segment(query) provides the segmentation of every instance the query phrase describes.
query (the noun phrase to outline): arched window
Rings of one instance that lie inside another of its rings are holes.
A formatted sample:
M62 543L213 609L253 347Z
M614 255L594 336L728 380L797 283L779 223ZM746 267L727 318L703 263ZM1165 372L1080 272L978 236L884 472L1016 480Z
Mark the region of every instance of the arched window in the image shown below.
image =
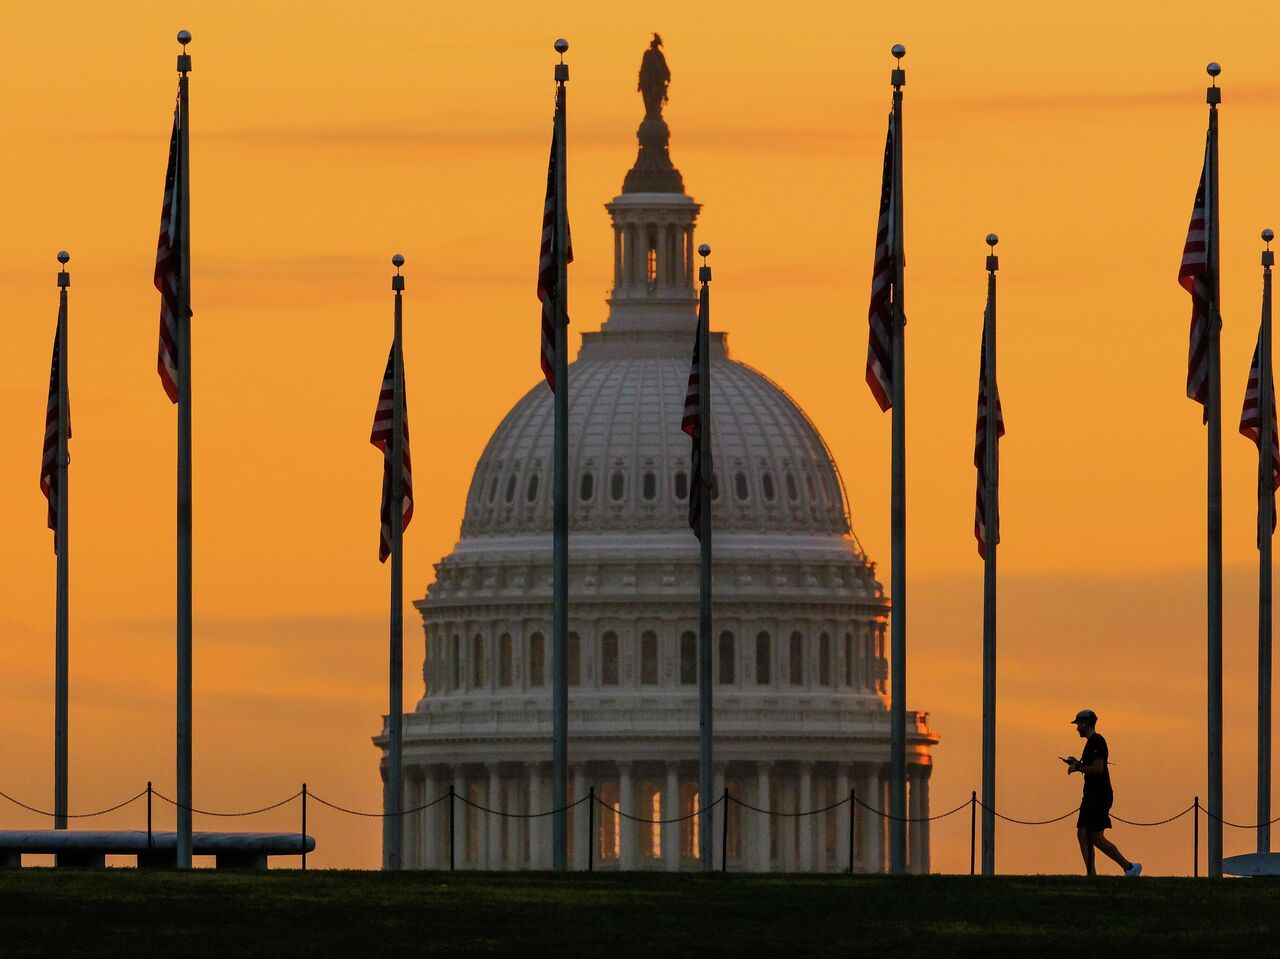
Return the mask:
M804 685L803 636L799 631L791 633L789 645L789 680L791 685L797 686Z
M819 638L819 684L823 686L830 686L832 681L831 656L831 642L829 634L822 632Z
M529 657L529 678L528 683L531 688L542 687L545 683L545 639L541 633L534 633L530 638Z
M514 473L509 476L505 492L505 499L507 503L513 502L515 494L517 482L517 478Z
M619 659L618 636L614 631L608 631L601 636L601 686L617 686L619 682Z
M513 657L512 638L509 633L502 633L499 639L499 685L504 688L512 686L513 681Z
M785 482L788 498L792 503L798 500L798 491L796 482L793 474L789 472L785 476Z
M762 474L761 481L763 494L766 501L773 502L775 498L775 488L772 473L766 472Z
M585 502L590 501L594 493L594 475L589 472L582 474L580 481L580 499Z
M610 496L613 501L617 502L623 500L625 493L625 476L621 470L617 470L611 475L610 482Z
M740 502L748 500L749 490L747 478L743 472L739 471L735 475L734 484L735 495Z
M497 476L493 476L490 482L488 494L488 502L493 503L496 497L499 480Z
M568 686L578 686L580 682L580 676L581 646L579 634L570 631L567 638L566 661L567 682Z
M684 471L679 471L675 474L674 483L675 498L682 501L686 499L688 495L688 477Z
M725 631L719 635L718 652L718 680L720 685L732 685L735 680L735 646L733 632Z
M640 652L640 681L642 685L657 685L659 673L658 640L656 634L652 631L646 631L641 635Z
M807 472L805 478L808 495L811 502L816 502L818 498L816 492L812 475Z
M643 477L642 490L643 498L648 501L653 501L656 497L656 475L651 471L646 471Z
M481 635L477 634L473 636L471 654L472 689L483 689L485 682L484 642Z
M457 634L452 636L451 649L451 677L450 688L455 691L461 688L462 682L462 675L461 662L462 656L461 639Z
M526 494L526 498L529 503L535 502L537 497L539 485L539 476L535 473L530 475L527 485Z
M696 685L698 680L698 656L697 652L698 636L689 630L682 634L680 642L680 681L682 685Z
M770 637L768 633L762 632L757 635L755 655L756 665L756 679L757 685L771 685L771 659L772 653Z
M649 244L646 257L646 277L649 289L654 290L657 284L657 241L655 236L651 235L649 239Z

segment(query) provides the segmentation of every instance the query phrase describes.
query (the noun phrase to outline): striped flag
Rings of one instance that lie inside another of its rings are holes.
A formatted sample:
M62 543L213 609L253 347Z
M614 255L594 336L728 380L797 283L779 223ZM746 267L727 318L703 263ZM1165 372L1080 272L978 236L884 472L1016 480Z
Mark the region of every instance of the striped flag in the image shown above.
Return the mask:
M60 315L53 348L40 481L40 487L48 503L47 521L49 529L54 531L54 552L58 553L59 545L57 538L58 499L60 494L58 483L58 463L59 429L61 418L65 416L68 440L71 435L69 400L66 411L61 408L59 386L61 365L60 332L63 319Z
M394 408L395 352L393 346L382 382L371 434L370 442L384 453L383 489L380 512L381 522L379 558L384 563L391 554L392 544L392 461L390 450L394 427ZM407 403L402 385L403 462L402 475L403 510L402 529L407 529L413 514L413 501L407 416Z
M556 312L557 291L559 279L559 265L556 254L557 213L558 206L557 169L558 140L554 126L544 206L537 284L537 296L541 304L541 367L548 384L555 392L555 353L557 345ZM567 251L565 263L573 262L572 244L566 220Z
M892 407L893 344L894 330L893 285L896 273L895 254L896 250L894 233L895 219L894 119L891 113L886 142L876 238L869 315L869 337L866 372L866 380L881 410L886 411Z
M700 394L702 325L703 319L700 307L695 336L695 342L680 429L691 437L692 443L688 512L688 522L697 537L701 540L701 494L703 479L703 470L701 460L701 446L703 423Z
M1178 282L1191 295L1192 301L1187 383L1187 396L1205 407L1204 422L1208 420L1210 309L1213 288L1209 272L1208 238L1212 215L1208 205L1207 183L1209 174L1210 154L1207 145L1204 165L1195 198L1193 210L1178 275Z
M1262 371L1261 354L1261 330L1249 373L1246 393L1239 428L1240 432L1258 445L1261 454L1260 380ZM1272 496L1272 515L1271 534L1276 530L1275 492L1280 486L1280 433L1277 429L1277 412L1273 386L1270 405L1271 433L1270 441L1271 451L1271 470L1269 478L1265 476L1265 467L1260 464L1259 495L1265 490ZM1264 531L1259 528L1259 545Z
M988 396L995 395L996 436L994 440L997 468L994 480L997 484L996 512L992 524L995 535L989 540L994 545L999 543L998 500L998 460L999 440L1005 433L1005 427L997 383L987 383L986 340L987 318L990 314L990 303L984 316L983 340L980 355L980 366L974 463L977 470L977 488L974 532L980 557L984 558L988 539L984 492L987 480L986 469Z
M165 182L161 222L154 276L154 284L161 295L160 327L157 369L165 391L172 402L177 403L179 399L178 316L178 303L180 276L179 195L177 188L177 175L179 144L179 114L175 111Z

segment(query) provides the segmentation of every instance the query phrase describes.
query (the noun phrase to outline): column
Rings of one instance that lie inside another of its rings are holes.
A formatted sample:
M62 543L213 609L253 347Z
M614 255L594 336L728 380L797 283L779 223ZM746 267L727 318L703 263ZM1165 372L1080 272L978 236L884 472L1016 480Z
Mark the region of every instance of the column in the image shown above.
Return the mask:
M438 856L438 841L442 802L419 812L422 826L420 843L421 857L420 867L426 869L439 869ZM434 801L441 795L435 766L426 766L425 770L421 804Z
M403 787L402 807L404 824L402 830L402 868L408 870L421 868L421 861L419 853L421 812L406 812L415 809L422 804L420 799L422 783L420 769L416 767L406 766Z
M664 870L671 872L678 871L681 863L681 822L671 822L661 825L660 840L662 845ZM661 818L665 820L678 818L681 814L679 787L678 764L670 761L666 766L666 780L661 802Z
M637 868L638 860L638 823L619 814L618 827L620 831L620 868L624 870L633 870ZM633 780L633 767L631 762L619 763L619 805L622 812L633 816L641 813L636 798Z
M468 867L467 852L467 844L468 826L472 811L462 800L467 794L467 782L463 766L453 766L453 787L455 795L453 800L454 858L456 868L462 869ZM444 828L449 829L447 820ZM446 816L450 813L446 809ZM447 867L447 862L443 864Z
M810 872L813 868L814 838L814 816L801 816L796 819L799 832L799 869L803 872ZM813 808L812 785L812 763L803 762L799 764L799 793L797 803L797 811L804 812Z
M585 801L572 809L572 827L573 833L572 850L573 868L584 872L588 866L587 856L588 844L592 838L588 833L590 814L588 810L589 801ZM576 802L588 795L587 781L583 764L573 764L572 771L573 791L569 801Z
M505 856L502 846L502 821L500 816L494 813L485 813L486 827L485 862L488 869L495 870L503 868ZM486 764L488 778L486 806L493 810L501 810L503 806L500 771L497 763Z
M693 226L685 227L685 284L686 288L692 288L694 279L694 259Z
M767 872L771 870L772 864L771 846L772 842L772 816L753 811L749 814L754 818L754 838L755 854L754 859L755 867L758 871ZM759 762L756 768L757 773L754 804L761 809L768 810L772 808L770 773L770 765L765 762Z
M920 803L921 813L924 820L921 824L921 871L927 875L931 870L931 822L927 819L930 815L929 784L932 769L931 765L921 767L918 785L921 795Z
M712 842L713 868L718 870L722 859L725 818L728 814L728 803L722 801L704 819L704 827L712 829ZM725 764L716 763L713 768L712 785L713 794L706 802L707 806L723 797L725 788Z
M884 820L880 815L870 809L860 808L863 824L864 847L861 859L867 872L878 873L883 871L883 850ZM883 795L878 766L874 764L864 765L860 793L864 803L876 809L882 809Z
M834 810L830 814L836 816L836 837L834 861L827 864L828 871L842 872L849 866L848 855L850 835L850 827L855 810L847 804ZM841 762L836 769L834 802L848 801L850 791L848 767Z
M913 874L923 874L926 870L924 865L925 855L925 844L927 805L924 800L924 779L922 767L918 765L909 765L908 770L909 800L908 805L910 822L908 824L908 871Z
M621 286L622 274L622 231L624 227L615 224L614 233L614 276L613 285L615 290Z
M551 817L531 815L527 821L528 855L529 868L533 870L545 869L546 824ZM526 780L527 786L527 812L531 814L542 813L548 811L542 800L542 783L540 763L535 762L527 764Z

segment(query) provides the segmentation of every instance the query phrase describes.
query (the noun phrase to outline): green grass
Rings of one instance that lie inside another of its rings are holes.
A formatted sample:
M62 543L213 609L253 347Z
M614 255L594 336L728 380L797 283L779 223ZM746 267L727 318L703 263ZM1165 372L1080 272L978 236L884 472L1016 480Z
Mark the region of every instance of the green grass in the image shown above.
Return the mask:
M581 959L780 956L1033 955L1153 956L1275 953L1280 922L1280 881L1029 877L986 880L964 877L787 877L670 875L386 874L371 872L170 873L127 870L90 871L27 869L0 873L0 954L7 956L247 956L569 956Z

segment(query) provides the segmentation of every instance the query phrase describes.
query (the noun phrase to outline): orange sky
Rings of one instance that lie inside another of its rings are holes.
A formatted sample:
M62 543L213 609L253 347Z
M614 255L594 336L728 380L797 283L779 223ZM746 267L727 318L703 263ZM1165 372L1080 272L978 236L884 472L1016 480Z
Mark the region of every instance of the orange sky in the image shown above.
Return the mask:
M575 247L570 310L579 331L603 321L612 247L605 211L635 153L638 61L652 29L662 32L671 69L672 156L703 210L697 238L713 245L717 325L730 331L732 352L782 383L821 428L845 476L856 533L888 578L888 425L863 384L868 283L893 41L907 44L906 177L909 400L910 706L929 710L941 738L932 789L935 811L960 803L978 783L982 571L972 541L974 410L987 231L1000 233L1000 386L1009 431L1002 448L1000 807L1039 819L1070 809L1079 793L1055 757L1079 749L1067 719L1083 704L1097 709L1111 744L1119 814L1162 819L1204 793L1203 430L1184 389L1189 299L1174 281L1203 149L1205 62L1223 62L1222 158L1227 818L1252 821L1255 687L1254 447L1234 431L1257 325L1259 229L1280 224L1274 157L1274 5L1177 3L920 5L765 3L361 6L333 3L146 3L111 9L95 3L10 6L4 16L5 215L0 270L8 328L0 365L0 497L8 505L0 609L0 789L46 805L51 793L53 558L37 476L56 297L54 252L72 251L72 811L173 782L174 413L154 372L159 299L150 282L172 105L176 29L192 29L196 609L196 805L230 809L276 800L305 779L326 798L371 810L380 804L372 735L385 704L386 569L375 561L381 460L366 439L390 335L389 254L407 255L406 360L414 435L416 518L407 536L406 596L419 597L455 539L471 468L500 417L538 376L534 273L553 92L551 40L570 38L570 188ZM1036 829L1001 827L998 865L1013 872L1076 868L1071 823ZM377 825L315 812L316 865L372 866L379 859ZM1117 829L1120 846L1155 872L1190 870L1190 822L1154 830ZM968 868L966 815L935 826L935 868ZM421 632L407 614L406 702L420 696ZM1227 853L1248 850L1252 837L1227 829ZM6 806L0 825L39 823ZM287 829L293 813L256 822ZM105 822L137 825L134 811Z

